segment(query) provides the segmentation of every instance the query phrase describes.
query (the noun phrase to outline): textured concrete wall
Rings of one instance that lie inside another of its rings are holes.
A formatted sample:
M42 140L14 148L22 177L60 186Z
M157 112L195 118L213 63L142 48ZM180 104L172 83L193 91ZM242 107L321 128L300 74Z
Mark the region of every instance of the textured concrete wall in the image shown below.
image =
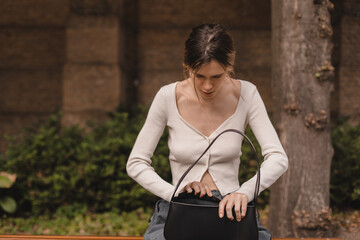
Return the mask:
M341 26L341 44L340 48L341 48L339 72L339 114L343 116L353 115L351 116L358 121L360 120L360 54L360 2L355 0L345 0L343 4L343 12Z
M207 0L151 0L0 0L0 152L6 148L3 134L13 135L21 132L22 127L38 123L52 112L58 110L63 110L65 114L63 124L81 123L93 119L104 119L106 112L115 110L120 102L130 106L135 102L150 103L160 86L184 79L182 67L184 43L192 27L207 22L218 22L226 25L233 36L237 53L235 70L237 78L248 80L257 85L268 109L271 110L272 104L270 81L271 50L270 1L256 0ZM358 114L360 110L360 67L360 3L355 0L334 0L335 7L340 6L341 10L337 11L339 22L335 28L335 66L338 70L332 102L332 110L341 116Z
M15 135L19 133L24 126L35 125L45 118L53 111L61 108L62 94L62 70L65 57L65 30L64 26L68 13L68 0L34 0L30 1L26 0L0 0L0 75L0 152L7 147L3 137L4 134Z
M83 126L87 120L103 120L109 111L113 111L120 105L120 99L125 102L127 92L120 80L130 77L128 68L134 71L133 63L129 64L127 59L129 52L127 44L135 42L135 38L129 41L127 36L134 37L134 34L126 34L125 31L129 31L127 23L124 18L133 19L127 15L134 12L134 1L126 0L21 0L0 0L0 151L6 150L6 142L3 137L4 134L15 135L22 132L24 126L35 125L47 118L49 114L58 110L62 110L64 114L62 122L65 126L77 123Z
M170 0L156 0L152 1L139 1L139 46L138 50L139 72L139 102L150 103L156 92L162 85L184 79L182 66L184 47L184 43L192 27L208 22L224 23L233 35L237 54L235 70L238 78L248 80L257 85L267 106L271 109L270 74L270 60L271 56L270 49L270 1L231 0L217 1L186 0L182 1Z
M80 124L78 125L85 126L87 120L92 120L96 119L103 120L106 116L106 112L114 111L119 104L120 92L120 72L118 60L119 33L118 20L117 15L107 15L109 16L71 14L67 23L66 36L66 63L64 68L62 109L65 114L61 122L65 125Z

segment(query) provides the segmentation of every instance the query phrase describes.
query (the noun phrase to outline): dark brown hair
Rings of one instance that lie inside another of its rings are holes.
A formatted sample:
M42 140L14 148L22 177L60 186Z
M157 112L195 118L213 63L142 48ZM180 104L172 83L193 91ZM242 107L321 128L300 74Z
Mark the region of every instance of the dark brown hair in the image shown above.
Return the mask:
M203 65L210 62L211 60L215 60L225 68L229 67L232 74L233 73L233 69L235 57L235 52L233 44L233 40L231 36L223 25L219 24L203 24L194 28L193 28L188 38L185 43L184 63L184 67L188 70L194 70L195 72Z

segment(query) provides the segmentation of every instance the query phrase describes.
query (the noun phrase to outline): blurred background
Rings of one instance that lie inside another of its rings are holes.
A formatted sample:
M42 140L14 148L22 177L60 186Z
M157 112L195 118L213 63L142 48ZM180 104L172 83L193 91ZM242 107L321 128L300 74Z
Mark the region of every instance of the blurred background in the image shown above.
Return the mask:
M182 63L185 40L193 27L206 22L224 24L232 34L237 52L235 70L235 77L253 82L258 88L270 114L273 107L271 84L271 0L101 0L0 0L0 152L4 153L0 171L17 173L17 185L7 192L17 201L17 216L27 216L49 214L70 215L77 209L82 213L115 211L117 217L107 215L103 218L121 222L119 228L89 233L122 235L143 233L146 228L146 218L151 215L151 209L136 210L146 202L149 207L156 200L125 176L124 165L136 135L142 124L144 113L134 114L132 108L140 106L148 106L158 89L163 85L184 79ZM347 131L340 146L355 146L360 149L358 142L350 142L358 136L359 127L351 128L359 125L360 101L360 6L359 0L333 0L334 8L331 12L332 38L333 47L332 64L335 68L334 90L331 96L331 121L334 128L346 118L352 136ZM353 172L347 172L353 185L336 187L338 191L331 200L335 207L344 203L350 209L359 209L360 184ZM158 168L163 177L170 180L167 163L166 135L164 135L158 154ZM90 127L86 124L89 120L103 125L89 137L81 129ZM354 158L358 157L358 151L337 169L354 168ZM126 220L139 218L143 221L133 228L122 224ZM100 179L114 181L116 185L94 183ZM17 145L4 135L21 137ZM36 233L56 233L49 226ZM89 232L75 228L74 232L66 231L58 233L63 234ZM116 196L104 196L115 189L119 190ZM360 215L356 211L355 222L360 222ZM124 209L132 211L129 216L123 213ZM86 178L81 179L72 178L83 174ZM45 128L39 132L38 128L44 124ZM76 198L76 193L87 199ZM3 226L8 225L8 221L2 221ZM345 200L339 196L349 195ZM65 160L59 168L55 166ZM334 181L345 182L334 177ZM263 209L268 204L265 199ZM101 230L105 226L98 223ZM30 128L30 133L23 129ZM69 131L61 132L66 127ZM36 190L30 191L32 185ZM119 215L125 218L118 220Z
M149 104L155 93L162 85L183 79L183 70L182 66L184 43L192 27L205 22L220 22L227 26L234 38L237 55L235 71L238 78L248 80L257 85L270 113L272 108L271 79L271 12L270 1L256 0L225 0L221 1L183 0L176 1L162 0L39 0L0 0L0 136L18 134L23 126L47 117L52 112L59 110L63 111L63 124L84 123L88 118L103 120L108 111L113 111L121 104L128 107L138 103ZM336 5L332 15L334 51L333 64L336 70L335 89L332 95L332 114L335 119L341 116L357 116L360 110L360 52L359 2L355 0L333 1ZM1 137L0 150L6 150L6 141Z

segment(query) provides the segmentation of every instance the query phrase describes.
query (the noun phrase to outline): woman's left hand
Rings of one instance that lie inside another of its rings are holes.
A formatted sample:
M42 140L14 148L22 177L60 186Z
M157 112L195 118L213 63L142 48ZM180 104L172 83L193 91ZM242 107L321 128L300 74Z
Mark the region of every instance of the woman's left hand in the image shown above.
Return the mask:
M227 217L231 220L235 219L234 218L232 210L234 208L236 216L237 221L241 221L241 218L244 218L246 214L248 199L247 195L240 193L232 193L227 195L220 201L219 206L219 216L221 219L224 215L224 211L226 211Z

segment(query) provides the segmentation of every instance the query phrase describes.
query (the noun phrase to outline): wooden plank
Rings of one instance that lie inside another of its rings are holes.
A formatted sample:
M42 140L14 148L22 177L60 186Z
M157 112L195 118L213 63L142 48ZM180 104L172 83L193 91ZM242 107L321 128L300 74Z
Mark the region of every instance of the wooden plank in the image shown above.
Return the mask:
M69 236L43 235L0 235L0 240L18 240L22 239L35 240L59 240L63 239L70 240L81 240L85 239L94 240L141 240L144 238L140 237L129 237L109 236Z
M140 237L131 237L109 236L72 236L44 235L0 235L0 240L21 240L25 239L32 240L62 240L60 239L69 240L81 240L85 239L94 240L141 240L144 238ZM273 240L342 240L344 239L334 238L273 238Z

